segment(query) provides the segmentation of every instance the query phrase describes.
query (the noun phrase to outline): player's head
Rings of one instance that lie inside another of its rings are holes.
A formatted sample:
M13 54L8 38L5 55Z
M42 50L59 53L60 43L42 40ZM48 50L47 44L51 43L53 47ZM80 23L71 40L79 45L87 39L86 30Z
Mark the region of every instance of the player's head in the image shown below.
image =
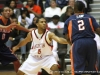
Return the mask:
M76 1L74 5L74 12L76 13L80 13L84 12L85 6L83 2L81 1Z
M37 28L40 29L44 29L42 30L46 29L47 25L46 20L44 17L38 17L36 21Z
M18 24L18 20L17 17L13 17L11 21L13 22L11 23L15 23Z
M1 13L3 17L8 18L10 17L10 8L8 7L3 7L1 11Z

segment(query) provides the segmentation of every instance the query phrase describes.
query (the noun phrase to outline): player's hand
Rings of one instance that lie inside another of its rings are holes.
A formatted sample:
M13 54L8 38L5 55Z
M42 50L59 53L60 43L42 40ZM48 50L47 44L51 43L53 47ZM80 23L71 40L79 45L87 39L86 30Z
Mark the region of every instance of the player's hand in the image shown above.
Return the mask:
M12 53L14 54L16 50L20 49L16 46L12 48Z
M11 31L11 29L16 27L17 24L15 23L13 23L8 26L6 26L6 30L9 31Z

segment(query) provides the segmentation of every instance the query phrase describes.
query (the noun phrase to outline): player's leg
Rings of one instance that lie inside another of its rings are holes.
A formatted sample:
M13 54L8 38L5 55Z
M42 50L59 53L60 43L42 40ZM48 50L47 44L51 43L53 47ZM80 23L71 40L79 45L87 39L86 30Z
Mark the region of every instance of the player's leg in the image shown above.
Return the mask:
M38 74L41 70L41 60L39 60L35 58L30 54L29 55L25 62L22 62L24 63L20 66L19 70L21 70L17 73L19 74L23 73L22 72L26 74L24 75L38 75ZM20 73L20 71L21 71L21 72Z
M12 62L14 63L14 67L16 72L17 72L20 65L20 64L16 56L14 54L13 55L11 51L7 46L3 45L1 49L0 47L1 50L0 55L4 58L1 59L1 63L4 65L6 65Z
M72 75L80 75L84 72L85 68L85 62L86 58L85 60L87 52L87 47L85 47L86 43L85 44L84 39L82 39L84 40L80 39L76 41L75 41L73 45L72 46L70 55L71 57L71 67Z
M90 54L87 54L87 58L88 64L87 70L90 71L91 75L99 75L95 72L98 71L97 64L97 49L96 42L94 40L90 40L92 41L88 41L90 42L89 46L91 46L87 49L89 49L88 52Z
M100 71L100 50L97 50L98 54L98 71Z
M50 70L52 71L52 75L60 75L60 72L57 64L55 64L51 66Z
M25 75L25 73L19 70L18 69L17 75Z
M60 75L58 64L54 56L52 55L48 56L47 55L44 59L43 57L43 60L41 64L41 65L44 70L50 74L55 75Z
M13 62L14 68L17 73L20 66L20 64L19 60L17 60Z

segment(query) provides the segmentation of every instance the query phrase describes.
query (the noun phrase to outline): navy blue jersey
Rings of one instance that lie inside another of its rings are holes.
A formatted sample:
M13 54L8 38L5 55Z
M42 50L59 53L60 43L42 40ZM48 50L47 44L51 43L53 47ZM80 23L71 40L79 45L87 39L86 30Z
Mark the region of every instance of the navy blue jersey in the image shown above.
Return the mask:
M9 32L4 29L0 28L0 44L2 44L8 41L9 38L10 32ZM2 25L7 26L11 24L11 23L10 19L6 20L8 21L6 22L5 23L2 17L0 17L0 25Z
M74 42L75 41L82 38L94 38L95 37L94 33L95 29L99 27L98 23L96 21L92 16L85 14L81 14L79 15L73 15L65 21L64 32L64 34L68 34L68 35L70 39L70 41Z

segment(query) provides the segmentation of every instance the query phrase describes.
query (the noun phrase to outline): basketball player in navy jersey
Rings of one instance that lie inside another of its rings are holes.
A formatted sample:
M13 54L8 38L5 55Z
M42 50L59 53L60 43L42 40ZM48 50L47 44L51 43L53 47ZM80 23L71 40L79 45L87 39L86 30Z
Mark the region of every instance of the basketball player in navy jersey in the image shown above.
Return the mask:
M100 35L100 28L98 24L95 19L91 16L87 14L84 14L84 7L85 7L83 3L80 1L76 1L75 3L74 10L75 14L70 17L70 18L65 21L64 31L65 37L66 35L67 41L70 41L68 42L72 43L71 54L71 63L72 75L81 75L83 73L88 73L93 75L97 75L97 66L96 68L97 60L97 48L95 40L94 42L94 38L95 36L94 31ZM86 64L87 62L87 66L85 69Z
M38 75L38 73L41 69L42 68L50 74L55 75L60 75L59 71L58 70L57 61L56 61L52 52L52 40L54 40L58 42L59 43L64 44L68 44L68 41L67 43L66 39L56 36L55 34L47 30L46 29L47 26L45 18L41 17L39 18L38 18L36 22L37 28L38 29L31 31L33 32L28 33L27 37L17 45L18 46L13 47L13 53L22 46L26 44L31 41L32 41L31 47L29 55L27 59L22 65L19 69L18 74L16 75L25 75L23 74L30 75Z
M2 12L2 16L0 16L0 63L1 61L2 65L6 65L10 63L11 62L13 62L15 71L17 72L20 65L20 64L16 56L14 54L13 55L11 51L5 44L9 38L10 33L12 28L14 28L28 32L29 32L29 30L24 28L25 27L20 26L15 23L11 23L10 18L9 20L10 15L9 14L10 10L9 7L5 7L3 8L1 14Z

